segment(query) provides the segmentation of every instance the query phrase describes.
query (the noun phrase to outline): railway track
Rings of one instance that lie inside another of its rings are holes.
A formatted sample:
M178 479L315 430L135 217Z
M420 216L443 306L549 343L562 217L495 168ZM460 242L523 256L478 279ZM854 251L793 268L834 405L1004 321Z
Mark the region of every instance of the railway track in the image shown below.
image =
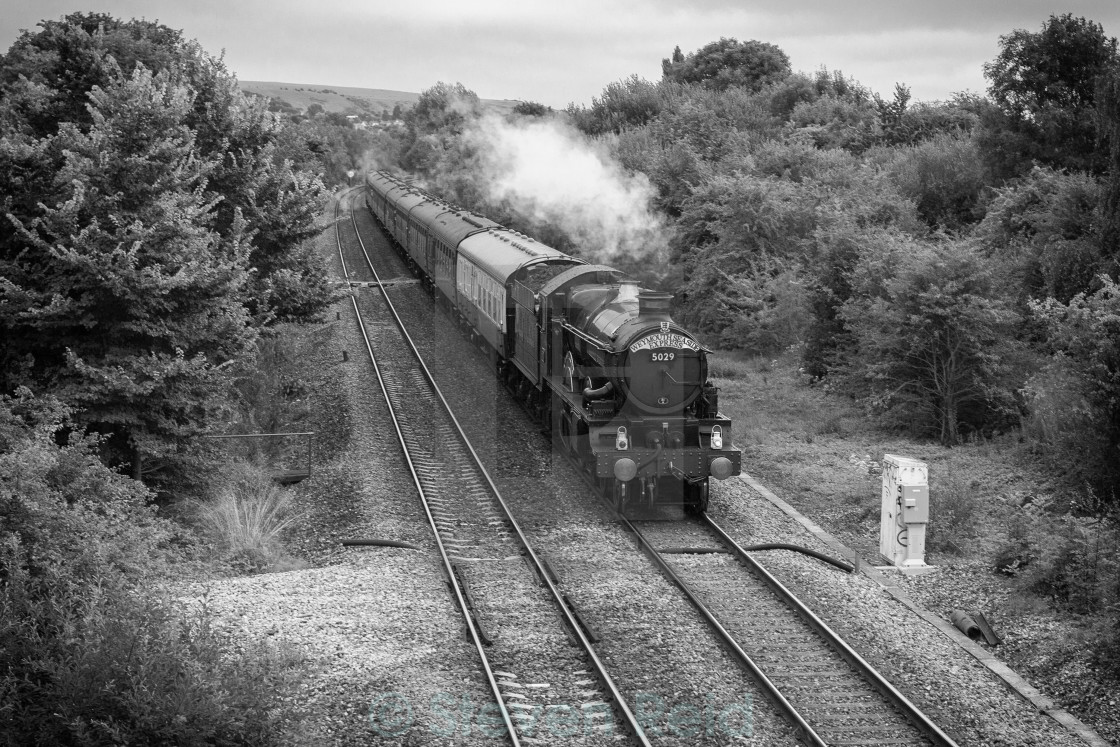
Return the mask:
M954 742L737 543L706 514L695 519L673 522L621 519L660 568L682 590L764 688L769 696L797 727L806 743L814 745L917 745L956 746Z
M511 743L596 744L629 736L635 744L649 745L647 737L594 650L591 634L545 560L531 546L436 385L405 328L365 247L351 210L350 222L340 221L341 199L336 208L336 239L345 278L353 279L346 255L362 255L377 291L352 293L352 300L367 352L390 411L393 426L439 551L446 579L464 619L494 703L481 711L479 729L487 736L506 735ZM351 247L344 249L344 232Z
M673 523L624 521L675 584L679 586L773 702L798 731L803 742L814 745L952 745L956 744L901 695L856 653L706 516L694 521ZM705 546L720 552L701 555L673 554L670 560L657 549L678 546ZM432 441L439 444L454 436L451 430L433 434ZM395 252L389 251L380 262L401 262ZM533 571L542 578L551 572L546 568ZM732 599L725 595L728 587L738 590ZM373 273L373 264L367 253L362 255ZM641 726L634 723L634 733L640 733ZM588 486L595 487L584 472Z

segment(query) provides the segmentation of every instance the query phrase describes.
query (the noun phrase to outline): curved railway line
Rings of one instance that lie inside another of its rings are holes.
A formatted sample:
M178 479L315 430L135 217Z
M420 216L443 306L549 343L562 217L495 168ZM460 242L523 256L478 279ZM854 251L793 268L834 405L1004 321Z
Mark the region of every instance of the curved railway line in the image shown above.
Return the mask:
M617 720L639 745L651 744L596 653L577 611L555 581L547 562L535 552L442 395L405 328L365 247L351 211L353 235L381 297L360 303L357 294L350 296L369 358L390 411L391 420L436 543L447 580L475 648L500 720L491 720L490 727L504 728L512 745L530 742L554 709L560 709L559 721L582 724L574 742L613 733ZM344 276L351 277L343 247L340 199L335 212L336 239ZM537 638L542 649L531 665L516 642ZM565 631L552 620L542 609L550 602L559 612ZM535 575L537 583L524 572L523 558ZM480 596L478 590L494 586L496 593ZM517 600L522 606L507 606L500 597ZM548 734L554 744L556 731Z
M679 587L728 648L809 745L936 745L943 747L956 744L706 515L697 519L670 523L620 519L671 582ZM490 664L487 651L489 616L480 614L471 588L497 565L503 578L519 573L522 554L560 613L572 642L578 643L590 668L563 671L572 678L572 692L599 707L606 701L638 743L649 744L640 724L596 656L589 631L557 583L546 561L534 551L466 438L413 346L417 370L383 376L363 324L370 356L388 402L411 399L427 419L418 430L408 416L393 419L435 537L449 578L465 584L451 584L512 741L518 744L518 713L531 705L524 682ZM360 251L388 310L392 305L364 244ZM408 337L398 316L394 324L384 320L374 322L379 334L399 324L401 339ZM457 456L442 448L437 453L430 444L466 444ZM706 552L678 554L661 552L676 545ZM351 210L350 219L357 242L363 241ZM436 410L446 413L437 425L430 420ZM354 297L354 309L361 325L363 311ZM339 257L346 267L339 226ZM454 514L466 505L469 517ZM594 677L600 689L587 690ZM378 350L396 343L381 341ZM456 486L451 494L446 491L449 482Z

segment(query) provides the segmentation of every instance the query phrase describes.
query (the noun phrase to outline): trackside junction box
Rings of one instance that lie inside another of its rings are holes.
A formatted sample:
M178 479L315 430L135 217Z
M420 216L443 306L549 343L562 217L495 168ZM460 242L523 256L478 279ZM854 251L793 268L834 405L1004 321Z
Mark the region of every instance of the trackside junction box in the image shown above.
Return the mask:
M929 568L924 561L926 527L929 521L929 501L928 470L927 463L887 453L883 459L880 543L880 553L896 568L915 570Z

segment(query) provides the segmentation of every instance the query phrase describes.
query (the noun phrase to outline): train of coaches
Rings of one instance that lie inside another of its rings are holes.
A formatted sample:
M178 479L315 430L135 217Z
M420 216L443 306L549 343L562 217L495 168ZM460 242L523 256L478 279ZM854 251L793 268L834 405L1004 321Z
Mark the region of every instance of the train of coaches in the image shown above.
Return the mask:
M707 349L669 317L671 295L645 289L614 268L584 262L490 220L447 203L384 171L368 173L365 184L366 206L397 244L414 271L432 288L434 294L493 360L497 373L521 401L544 423L554 442L587 470L620 510L664 504L681 504L692 513L707 509L709 478L724 479L741 472L741 453L731 445L730 421L718 412L718 390L707 381Z

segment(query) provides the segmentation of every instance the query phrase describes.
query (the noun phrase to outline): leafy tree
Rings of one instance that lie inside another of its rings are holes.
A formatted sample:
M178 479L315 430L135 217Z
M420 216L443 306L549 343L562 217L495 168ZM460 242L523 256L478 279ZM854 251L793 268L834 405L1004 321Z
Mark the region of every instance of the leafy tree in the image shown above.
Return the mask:
M569 105L567 112L578 128L588 134L595 135L611 132L619 133L627 129L642 126L656 117L663 107L662 96L659 86L635 75L628 78L608 84L599 97L593 97L591 107L586 108Z
M806 293L810 318L805 335L805 347L802 357L804 369L812 378L821 379L836 371L842 370L857 349L853 335L845 323L840 311L854 296L853 273L864 254L865 247L887 244L895 239L896 232L882 227L860 227L850 220L844 218L820 225L814 233L815 261L807 268Z
M1116 487L1120 478L1120 286L1104 275L1100 279L1101 287L1093 293L1078 294L1066 304L1050 299L1032 303L1032 312L1047 325L1051 345L1072 381L1073 390L1082 398L1077 411L1087 422L1075 432L1062 434L1056 446L1070 457L1066 466L1074 480L1089 487L1089 506L1095 513L1116 515L1120 508L1120 500Z
M91 126L87 95L95 86L104 89L114 77L131 75L137 67L167 72L176 83L186 86L194 98L183 124L195 132L194 146L200 158L219 162L210 169L205 187L217 219L213 227L225 235L237 221L247 221L251 264L259 269L246 289L259 323L317 313L323 308L299 304L289 310L283 297L268 293L270 268L298 273L313 295L326 299L325 268L309 264L302 243L317 232L313 218L323 198L322 186L285 166L276 145L282 127L260 97L246 98L221 61L204 53L196 42L183 40L181 33L147 21L120 21L103 14L74 13L59 21L42 22L40 33L23 33L0 63L0 114L9 142L18 132L24 142L54 136L63 121L82 129ZM13 200L5 207L22 219L36 216L38 203L53 190L50 177L30 183L22 177L12 186L26 201ZM16 167L24 176L50 174L59 168L60 152L45 147L38 167L22 162ZM287 210L276 224L264 225L264 219L277 217L276 199L282 191ZM0 248L8 237L6 221L0 227Z
M441 81L434 86L421 92L418 102L407 114L405 118L410 129L418 136L441 133L452 134L459 134L467 121L476 117L481 112L481 102L476 93L466 88L462 83L448 84Z
M1102 166L1095 147L1096 88L1098 80L1117 60L1117 40L1106 36L1100 24L1068 14L1051 16L1037 33L1017 30L1000 38L1001 50L996 59L984 66L985 76L990 80L989 93L995 107L987 110L983 118L985 150L989 165L997 177L1015 176L1026 171L1033 161L1058 168L1097 170Z
M913 200L922 219L932 228L960 230L975 223L979 217L981 194L986 185L977 147L973 138L947 133L942 133L908 147L890 150L891 160L886 168L904 196Z
M1107 158L1107 182L1101 206L1103 217L1101 240L1102 253L1110 262L1106 269L1114 279L1120 278L1120 65L1116 65L1099 79L1097 95L1098 107L1098 135L1102 152Z
M244 222L239 220L225 238L206 225L212 205L203 191L211 166L194 158L194 134L185 123L192 102L189 90L170 82L167 72L156 75L139 66L129 79L120 78L90 93L92 125L87 132L65 125L55 139L65 157L56 180L63 197L30 220L14 220L25 250L5 283L8 297L20 305L5 321L16 349L33 360L35 379L48 381L64 400L81 407L85 426L110 436L119 453L131 454L134 474L140 476L139 452L166 453L166 440L189 436L208 426L227 386L222 365L245 354L254 336L240 295L248 279ZM49 273L47 284L36 275L40 267Z
M957 95L953 100L943 103L933 103L919 102L907 106L898 119L889 127L883 126L883 141L889 145L916 145L922 142L944 136L949 136L960 139L971 135L978 125L979 116L975 111L983 106L964 95Z
M911 93L909 87L896 82L893 99L888 102L881 98L877 93L874 97L874 102L878 110L880 123L884 131L891 132L899 128L911 98Z
M902 240L886 247L886 253L865 254L851 275L854 294L839 313L858 346L858 355L850 361L850 376L866 385L871 407L892 413L935 435L942 444L950 446L960 443L963 430L979 431L1002 426L1015 413L1011 393L1015 388L1001 354L1016 316L996 291L995 266L983 260L967 242L947 242L931 245Z
M765 279L780 275L782 265L795 264L805 237L815 226L815 201L793 183L773 178L740 175L714 177L698 187L685 205L681 220L684 229L677 245L681 278L679 293L683 305L681 320L697 332L718 341L742 314L755 315L765 307L753 291L766 285ZM731 347L742 347L737 334L722 340Z
M6 392L21 384L53 392L81 408L80 425L107 435L106 457L141 471L140 453L169 455L189 436L209 427L222 408L227 364L246 352L261 324L316 315L330 299L323 263L303 243L314 233L322 183L285 163L276 150L280 126L263 99L247 100L221 63L171 29L147 22L121 22L99 14L76 13L22 35L0 62L0 331L6 342L0 354L0 384Z
M538 102L526 101L519 101L517 105L513 108L513 113L522 116L542 117L552 113L552 108Z
M811 77L801 73L794 73L768 85L762 92L768 99L771 113L783 121L788 120L797 105L803 103L810 103L823 96L828 96L860 105L874 99L871 92L865 87L850 77L846 76L839 70L830 71L822 66Z
M1086 174L1072 174L1045 168L1037 168L1012 185L998 190L989 204L986 218L976 227L976 235L990 254L1000 261L1011 287L1020 289L1022 304L1029 298L1053 297L1064 303L1083 292L1090 291L1097 274L1105 268L1100 253L1100 227L1099 208L1101 189L1096 179Z
M64 122L87 126L91 123L85 95L96 86L103 86L119 70L127 77L140 65L152 70L176 70L186 44L181 33L154 22L132 20L125 22L103 13L73 13L60 20L40 22L41 32L21 34L0 61L0 97L7 99L15 93L17 98L15 109L28 131L43 136L54 134ZM37 95L31 108L20 106L19 94L25 92L31 87Z
M671 59L662 60L663 80L697 84L718 90L723 90L732 86L741 86L753 91L761 90L766 85L779 81L789 75L791 71L788 57L777 45L753 40L740 42L733 38L724 37L707 45L679 60L679 46Z
M864 151L879 138L878 116L874 106L870 101L857 102L826 94L812 101L797 104L790 116L790 126L795 131L809 136L818 148L841 148L857 153Z
M461 144L460 137L469 122L475 120L481 111L481 103L477 95L459 83L452 85L440 82L421 93L418 102L405 116L408 133L403 149L402 166L407 170L430 175L440 170L440 165L448 152L457 150Z

